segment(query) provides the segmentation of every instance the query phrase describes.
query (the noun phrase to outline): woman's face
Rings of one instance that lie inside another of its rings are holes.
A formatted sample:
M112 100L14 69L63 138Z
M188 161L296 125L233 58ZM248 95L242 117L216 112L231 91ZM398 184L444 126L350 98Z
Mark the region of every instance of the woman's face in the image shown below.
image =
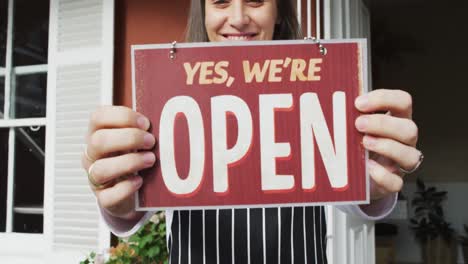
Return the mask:
M277 13L276 0L205 0L205 25L209 40L213 42L216 41L243 40L272 40L273 37L275 24L277 20Z

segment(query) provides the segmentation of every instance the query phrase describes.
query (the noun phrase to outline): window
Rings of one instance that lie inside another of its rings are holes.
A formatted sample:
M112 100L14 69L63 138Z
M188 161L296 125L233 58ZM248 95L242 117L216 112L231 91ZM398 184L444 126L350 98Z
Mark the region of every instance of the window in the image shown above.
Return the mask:
M49 0L0 0L0 232L7 233L43 233L44 170L45 150L46 114L47 78L48 37L49 19Z

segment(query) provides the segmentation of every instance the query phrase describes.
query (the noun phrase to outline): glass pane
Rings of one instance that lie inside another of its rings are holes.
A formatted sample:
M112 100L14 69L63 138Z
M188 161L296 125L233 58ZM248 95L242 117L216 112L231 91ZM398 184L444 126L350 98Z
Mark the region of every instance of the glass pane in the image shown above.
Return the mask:
M0 232L6 232L6 209L7 189L7 185L8 163L8 148L9 128L2 128L0 131Z
M14 215L13 232L20 233L43 233L43 215L41 214L25 214L15 213Z
M15 165L14 203L14 207L31 208L43 207L44 193L44 169L45 131L45 127L23 127L15 129ZM16 213L14 217L13 232L24 232L33 233L42 232L42 220L38 221L39 216L42 219L43 215L32 215L24 213Z
M7 4L8 6L7 0L0 0L0 67L5 67L6 47L6 41L7 33L6 35L7 29L7 19L8 11Z
M46 111L46 99L47 73L16 76L15 87L12 92L11 109L11 118L22 118L45 117Z
M14 30L13 34L14 38L13 66L19 66L41 64L47 64L48 46L49 8L49 0L15 0L14 3Z
M4 91L5 85L5 79L4 77L0 77L0 119L3 119L4 117L3 112L4 114L4 101L5 89Z

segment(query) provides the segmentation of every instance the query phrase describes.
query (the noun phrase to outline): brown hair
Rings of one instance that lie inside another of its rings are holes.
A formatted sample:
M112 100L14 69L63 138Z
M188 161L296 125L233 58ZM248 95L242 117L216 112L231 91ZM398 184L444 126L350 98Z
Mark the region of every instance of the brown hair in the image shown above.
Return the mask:
M275 26L273 40L300 39L302 34L297 19L295 5L293 0L276 0L278 15L278 22ZM207 42L209 41L205 26L205 0L191 0L191 5L188 20L185 40L188 42Z

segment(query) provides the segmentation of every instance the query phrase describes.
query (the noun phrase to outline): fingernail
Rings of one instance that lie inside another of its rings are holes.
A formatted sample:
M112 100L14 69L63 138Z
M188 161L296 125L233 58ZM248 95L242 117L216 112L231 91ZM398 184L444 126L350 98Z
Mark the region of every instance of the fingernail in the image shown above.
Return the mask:
M133 183L136 188L142 187L141 186L143 182L142 178L139 176L134 176L132 179L132 185Z
M138 127L146 131L147 130L149 129L150 123L148 119L145 117L141 116L137 119L137 123Z
M377 140L374 137L366 135L363 139L363 143L366 148L373 148L375 145Z
M143 143L145 148L150 148L154 145L155 141L155 139L153 135L149 133L148 133L144 136Z
M376 161L375 161L371 159L369 159L367 163L368 167L369 168L373 168L377 166L377 165Z
M360 131L364 131L367 127L368 123L368 118L366 117L360 116L362 117L358 117L355 124L357 129Z
M155 161L156 158L155 157L154 153L150 152L148 152L143 155L143 160L146 165L153 165Z
M362 110L366 108L369 102L368 97L367 95L362 95L358 97L357 98L355 101L355 105L358 109Z

